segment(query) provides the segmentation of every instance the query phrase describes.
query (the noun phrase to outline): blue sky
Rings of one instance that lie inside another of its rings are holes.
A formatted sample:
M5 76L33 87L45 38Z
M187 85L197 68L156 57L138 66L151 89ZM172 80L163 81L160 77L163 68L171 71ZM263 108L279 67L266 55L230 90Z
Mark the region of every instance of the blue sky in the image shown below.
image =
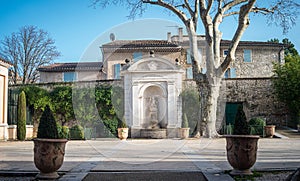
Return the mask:
M148 11L141 17L139 17L134 21L127 19L128 12L126 8L113 6L104 9L100 8L95 9L89 6L91 1L89 0L0 0L0 22L1 26L0 33L0 39L17 31L21 27L27 25L33 25L48 32L55 41L58 49L63 55L54 62L96 61L101 59L100 48L101 44L109 41L109 34L114 33L117 39L166 39L166 35L169 30L173 34L177 34L177 26L181 24L175 16L171 16L161 8L149 6ZM260 16L251 17L251 22L250 26L246 31L242 39L254 41L266 41L272 38L277 38L281 40L288 37L295 45L298 50L300 49L300 41L299 36L300 24L299 17L296 25L287 35L283 35L281 28L274 26L267 26L264 18ZM230 39L237 21L234 18L229 20L225 19L224 23L221 27L224 33L222 39ZM198 32L202 33L203 28L200 24Z

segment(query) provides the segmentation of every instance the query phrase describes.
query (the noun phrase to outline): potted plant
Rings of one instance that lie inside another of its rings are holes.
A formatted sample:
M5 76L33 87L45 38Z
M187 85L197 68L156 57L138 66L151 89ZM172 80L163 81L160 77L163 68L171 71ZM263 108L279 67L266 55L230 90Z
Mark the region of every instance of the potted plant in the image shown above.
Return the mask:
M120 121L118 129L118 136L120 140L126 140L128 136L128 128L125 121L125 117L123 117L122 121Z
M190 129L188 124L188 120L186 114L184 114L183 117L182 128L180 128L180 138L185 139L189 137L189 131Z
M38 179L55 179L59 177L57 170L62 166L64 158L65 150L65 146L68 140L64 138L68 136L68 130L64 127L59 128L60 132L58 130L57 124L55 120L51 110L49 106L47 105L40 119L37 136L34 140L34 161L35 165L41 172L35 177Z
M254 164L256 162L257 148L257 144L259 137L260 136L254 135L249 135L250 133L250 126L247 120L241 104L238 108L237 113L235 119L235 124L234 126L233 135L225 135L226 141L227 159L230 164L233 168L233 169L230 173L230 174L235 175L251 175L252 173L250 169Z
M275 134L275 125L266 125L265 127L264 125L265 133L265 137L269 138L273 138L273 137Z

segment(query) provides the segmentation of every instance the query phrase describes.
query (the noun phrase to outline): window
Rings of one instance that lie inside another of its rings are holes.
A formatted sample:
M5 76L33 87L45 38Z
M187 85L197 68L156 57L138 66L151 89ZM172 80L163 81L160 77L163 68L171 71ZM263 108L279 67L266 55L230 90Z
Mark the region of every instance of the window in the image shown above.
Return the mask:
M190 48L189 50L188 48L186 56L187 64L192 64L191 56L190 52ZM202 49L198 49L199 63L203 62L202 61Z
M252 62L251 55L251 50L247 49L245 49L244 52L244 62Z
M236 78L236 69L234 68L228 68L225 73L224 76L224 78Z
M236 69L234 68L230 68L230 78L236 78Z
M193 72L192 67L190 67L186 69L186 78L189 79L193 79Z
M70 82L77 81L77 72L64 72L63 74L63 78L64 82Z
M133 55L133 61L136 62L141 59L143 55L142 52L134 52Z
M229 53L227 49L225 50L223 50L223 57L226 57L228 54Z
M121 64L114 64L114 79L120 79L120 76Z

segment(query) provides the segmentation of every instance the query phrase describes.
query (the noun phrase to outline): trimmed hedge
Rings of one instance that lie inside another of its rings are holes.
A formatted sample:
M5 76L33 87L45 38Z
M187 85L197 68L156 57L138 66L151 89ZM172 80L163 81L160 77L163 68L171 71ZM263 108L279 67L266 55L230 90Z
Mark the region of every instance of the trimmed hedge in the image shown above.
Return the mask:
M70 139L77 140L84 140L85 138L84 134L84 130L82 126L78 125L76 125L71 128L70 129Z

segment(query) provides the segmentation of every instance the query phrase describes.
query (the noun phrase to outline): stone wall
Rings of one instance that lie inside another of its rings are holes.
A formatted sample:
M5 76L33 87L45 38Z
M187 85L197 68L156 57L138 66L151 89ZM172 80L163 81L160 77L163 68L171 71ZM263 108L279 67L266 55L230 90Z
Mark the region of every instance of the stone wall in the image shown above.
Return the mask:
M255 117L260 117L266 119L266 124L273 124L277 125L286 126L287 114L287 109L284 104L277 100L272 87L272 82L270 78L253 78L249 79L243 78L245 79L226 79L223 83L223 87L225 87L225 91L223 88L223 97L226 96L226 102L238 103L239 102L243 103L246 110L246 115L248 119Z

